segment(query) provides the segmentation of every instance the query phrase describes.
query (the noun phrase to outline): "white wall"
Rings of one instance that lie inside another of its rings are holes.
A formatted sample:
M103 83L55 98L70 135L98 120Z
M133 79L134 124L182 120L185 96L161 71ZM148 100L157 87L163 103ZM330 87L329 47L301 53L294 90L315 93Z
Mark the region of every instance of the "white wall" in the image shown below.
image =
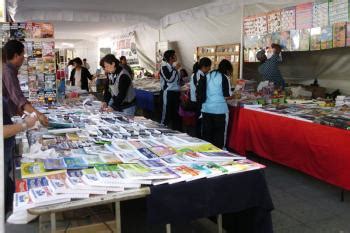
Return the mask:
M178 56L181 63L187 70L191 70L194 60L194 54L197 46L214 45L236 43L240 43L241 37L241 12L239 8L233 13L219 16L205 17L198 19L178 23L171 25L164 29L161 29L160 40L163 41L175 42L176 48L178 51Z
M90 66L90 71L91 73L95 73L99 63L99 52L98 45L97 41L90 41L86 40L85 42L84 40L80 42L74 43L74 47L75 53L73 54L77 57L80 57L81 59L86 58Z

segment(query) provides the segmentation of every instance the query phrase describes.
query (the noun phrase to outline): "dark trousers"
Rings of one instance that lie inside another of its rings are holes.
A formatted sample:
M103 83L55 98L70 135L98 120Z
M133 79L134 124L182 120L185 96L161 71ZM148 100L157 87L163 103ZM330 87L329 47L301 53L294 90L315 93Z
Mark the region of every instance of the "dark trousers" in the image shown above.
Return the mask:
M15 139L14 138L4 139L4 173L5 199L5 214L6 214L12 210L13 202L13 195L15 190L15 186L13 181L10 176L10 175L12 168L13 159L15 143Z
M225 144L225 135L226 119L226 115L224 114L215 114L203 113L202 126L203 139L211 143L217 147L219 148L223 148Z
M181 130L181 119L178 112L179 111L180 97L180 92L174 91L167 91L166 101L167 99L166 108L166 112L165 117L164 124L174 130Z

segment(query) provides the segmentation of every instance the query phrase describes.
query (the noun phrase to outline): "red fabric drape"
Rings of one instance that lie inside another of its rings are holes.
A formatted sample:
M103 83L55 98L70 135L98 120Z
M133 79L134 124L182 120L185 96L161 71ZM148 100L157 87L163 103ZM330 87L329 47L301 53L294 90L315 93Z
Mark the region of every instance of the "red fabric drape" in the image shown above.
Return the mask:
M243 155L248 151L253 152L265 158L301 171L322 180L345 189L350 190L350 131L330 127L274 115L267 113L241 108L231 108L231 125L229 129L228 148L232 149Z

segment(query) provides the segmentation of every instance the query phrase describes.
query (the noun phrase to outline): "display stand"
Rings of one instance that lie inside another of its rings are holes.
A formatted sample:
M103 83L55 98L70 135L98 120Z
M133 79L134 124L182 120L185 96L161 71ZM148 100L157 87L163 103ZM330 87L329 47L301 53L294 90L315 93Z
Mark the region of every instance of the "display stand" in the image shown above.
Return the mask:
M219 45L207 46L201 46L196 48L195 60L198 61L202 58L204 57L208 57L212 62L212 69L217 69L220 62L224 59L230 60L233 66L233 73L231 79L231 83L234 84L240 77L240 46L239 42L234 44Z

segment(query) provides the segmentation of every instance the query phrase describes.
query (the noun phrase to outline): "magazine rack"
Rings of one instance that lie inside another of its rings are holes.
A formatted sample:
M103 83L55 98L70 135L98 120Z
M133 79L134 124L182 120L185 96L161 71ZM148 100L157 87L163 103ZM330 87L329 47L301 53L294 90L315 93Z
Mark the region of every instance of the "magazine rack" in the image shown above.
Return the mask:
M115 224L116 233L121 233L121 223L120 202L130 200L136 199L143 198L150 194L150 188L146 187L141 189L125 191L112 194L108 194L103 196L98 196L87 199L75 201L52 205L40 207L33 208L28 210L29 213L35 215L39 215L39 233L42 233L43 231L42 217L47 214L50 214L51 229L51 233L56 233L56 213L62 212L84 208L107 204L111 203L115 203Z

